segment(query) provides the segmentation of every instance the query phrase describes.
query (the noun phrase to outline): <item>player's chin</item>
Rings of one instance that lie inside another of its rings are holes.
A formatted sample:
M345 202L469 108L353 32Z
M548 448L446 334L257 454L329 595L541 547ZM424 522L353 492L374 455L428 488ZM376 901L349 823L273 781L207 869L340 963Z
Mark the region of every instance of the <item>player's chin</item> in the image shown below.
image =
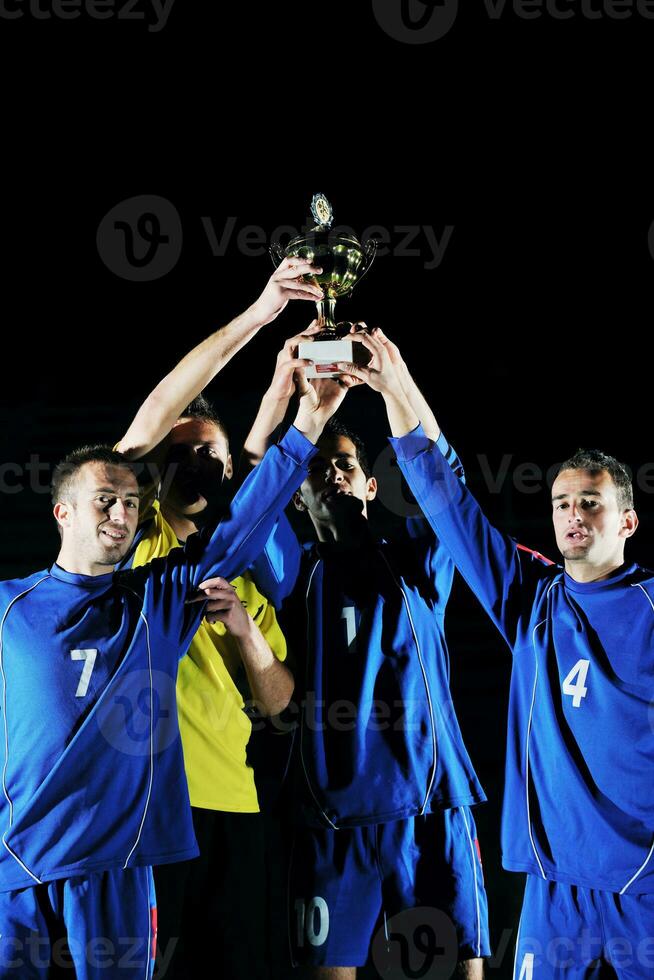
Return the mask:
M325 502L326 508L330 514L346 514L357 515L362 513L364 509L364 502L353 494L341 494L328 498Z
M184 516L192 516L203 512L207 508L208 502L206 498L200 494L198 494L191 500L185 501L181 509Z
M559 548L564 559L570 561L587 559L590 549L590 545L585 543L572 546L567 541Z
M99 557L99 561L104 564L116 564L127 554L133 537L129 536L119 542L111 543L102 542L102 553Z

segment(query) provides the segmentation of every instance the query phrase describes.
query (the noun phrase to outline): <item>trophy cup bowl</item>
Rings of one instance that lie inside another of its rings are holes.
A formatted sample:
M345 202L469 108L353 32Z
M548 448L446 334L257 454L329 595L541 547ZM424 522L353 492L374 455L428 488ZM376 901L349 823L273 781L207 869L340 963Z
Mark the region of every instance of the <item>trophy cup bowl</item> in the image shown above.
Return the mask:
M285 248L273 243L269 250L276 268L286 257L297 257L323 269L320 274L303 278L322 289L325 298L316 303L319 323L321 330L312 342L300 344L298 357L312 359L315 365L306 369L306 378L325 377L337 377L340 373L336 368L337 360L365 364L370 360L369 351L359 343L344 339L350 330L350 323L336 324L335 311L336 300L349 294L371 266L376 250L376 242L373 238L362 244L353 236L318 227L293 238Z

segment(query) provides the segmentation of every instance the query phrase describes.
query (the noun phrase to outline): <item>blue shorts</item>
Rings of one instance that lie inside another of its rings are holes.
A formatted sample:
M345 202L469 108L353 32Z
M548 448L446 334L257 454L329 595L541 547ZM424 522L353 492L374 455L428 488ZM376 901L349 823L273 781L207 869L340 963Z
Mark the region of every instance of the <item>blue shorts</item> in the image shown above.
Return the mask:
M14 980L41 980L55 974L82 980L149 980L153 973L156 936L156 907L152 870L148 866L122 870L114 870L63 879L18 890L0 893L0 978L10 977Z
M642 980L647 977L654 977L654 894L622 896L618 894L545 880L528 874L519 929L513 980L598 980L602 978L624 980Z
M389 959L413 956L413 945L429 947L435 956L450 958L453 967L458 960L490 955L487 916L487 902L474 821L467 806L409 819L370 826L336 830L301 827L296 830L289 863L289 942L294 965L358 967L365 964L370 952L377 968Z

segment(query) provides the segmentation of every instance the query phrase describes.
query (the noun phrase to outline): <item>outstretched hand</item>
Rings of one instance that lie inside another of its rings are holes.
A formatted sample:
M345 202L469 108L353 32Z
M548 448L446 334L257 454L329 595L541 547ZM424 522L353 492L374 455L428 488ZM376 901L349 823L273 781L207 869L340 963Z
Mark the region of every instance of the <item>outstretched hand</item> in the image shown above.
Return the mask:
M296 371L295 377L299 398L298 410L294 425L312 441L316 442L328 420L334 415L343 401L349 389L359 383L359 380L349 375L345 375L338 378L321 378L308 380L303 369Z
M334 414L344 399L349 388L361 383L358 379L343 375L338 378L320 378L308 380L303 370L299 370L295 377L299 400L298 411L305 414L310 414L321 417L325 415L325 421Z
M338 369L361 382L367 384L374 390L384 394L400 395L404 393L403 380L404 364L398 348L377 328L371 332L367 331L365 323L354 324L349 336L351 340L364 346L372 355L367 367L347 362L338 362Z
M320 301L324 296L323 290L303 280L303 276L314 276L323 271L320 267L315 267L308 262L296 257L290 256L283 260L268 281L263 291L251 308L260 324L265 324L275 319L291 300L299 299L303 300Z
M308 327L301 333L287 339L277 358L274 374L268 391L270 395L280 401L290 399L296 388L295 375L298 370L308 366L313 362L309 359L301 359L297 357L299 343L312 341L320 330L320 326L317 319L314 319Z
M369 333L383 344L389 356L391 362L398 371L402 377L407 371L407 366L397 345L386 336L380 327L376 327ZM356 334L359 324L354 324L351 331Z

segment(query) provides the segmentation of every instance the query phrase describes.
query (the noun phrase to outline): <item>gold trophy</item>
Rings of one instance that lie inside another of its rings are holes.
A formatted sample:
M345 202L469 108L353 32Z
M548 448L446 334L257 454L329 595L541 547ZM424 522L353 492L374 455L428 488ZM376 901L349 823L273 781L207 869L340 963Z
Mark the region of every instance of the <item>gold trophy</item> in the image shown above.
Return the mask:
M315 193L311 205L311 212L317 224L305 234L293 238L284 250L279 244L273 244L269 250L276 268L285 257L296 256L323 269L320 274L303 278L322 289L325 298L317 302L318 319L321 329L313 341L300 343L298 357L313 359L314 365L306 369L306 378L336 377L340 374L335 364L340 361L366 364L370 358L369 352L362 344L346 339L351 327L349 322L335 323L335 307L337 298L348 296L355 285L369 269L375 256L377 242L370 238L363 246L355 236L330 231L333 220L332 206L324 195Z

